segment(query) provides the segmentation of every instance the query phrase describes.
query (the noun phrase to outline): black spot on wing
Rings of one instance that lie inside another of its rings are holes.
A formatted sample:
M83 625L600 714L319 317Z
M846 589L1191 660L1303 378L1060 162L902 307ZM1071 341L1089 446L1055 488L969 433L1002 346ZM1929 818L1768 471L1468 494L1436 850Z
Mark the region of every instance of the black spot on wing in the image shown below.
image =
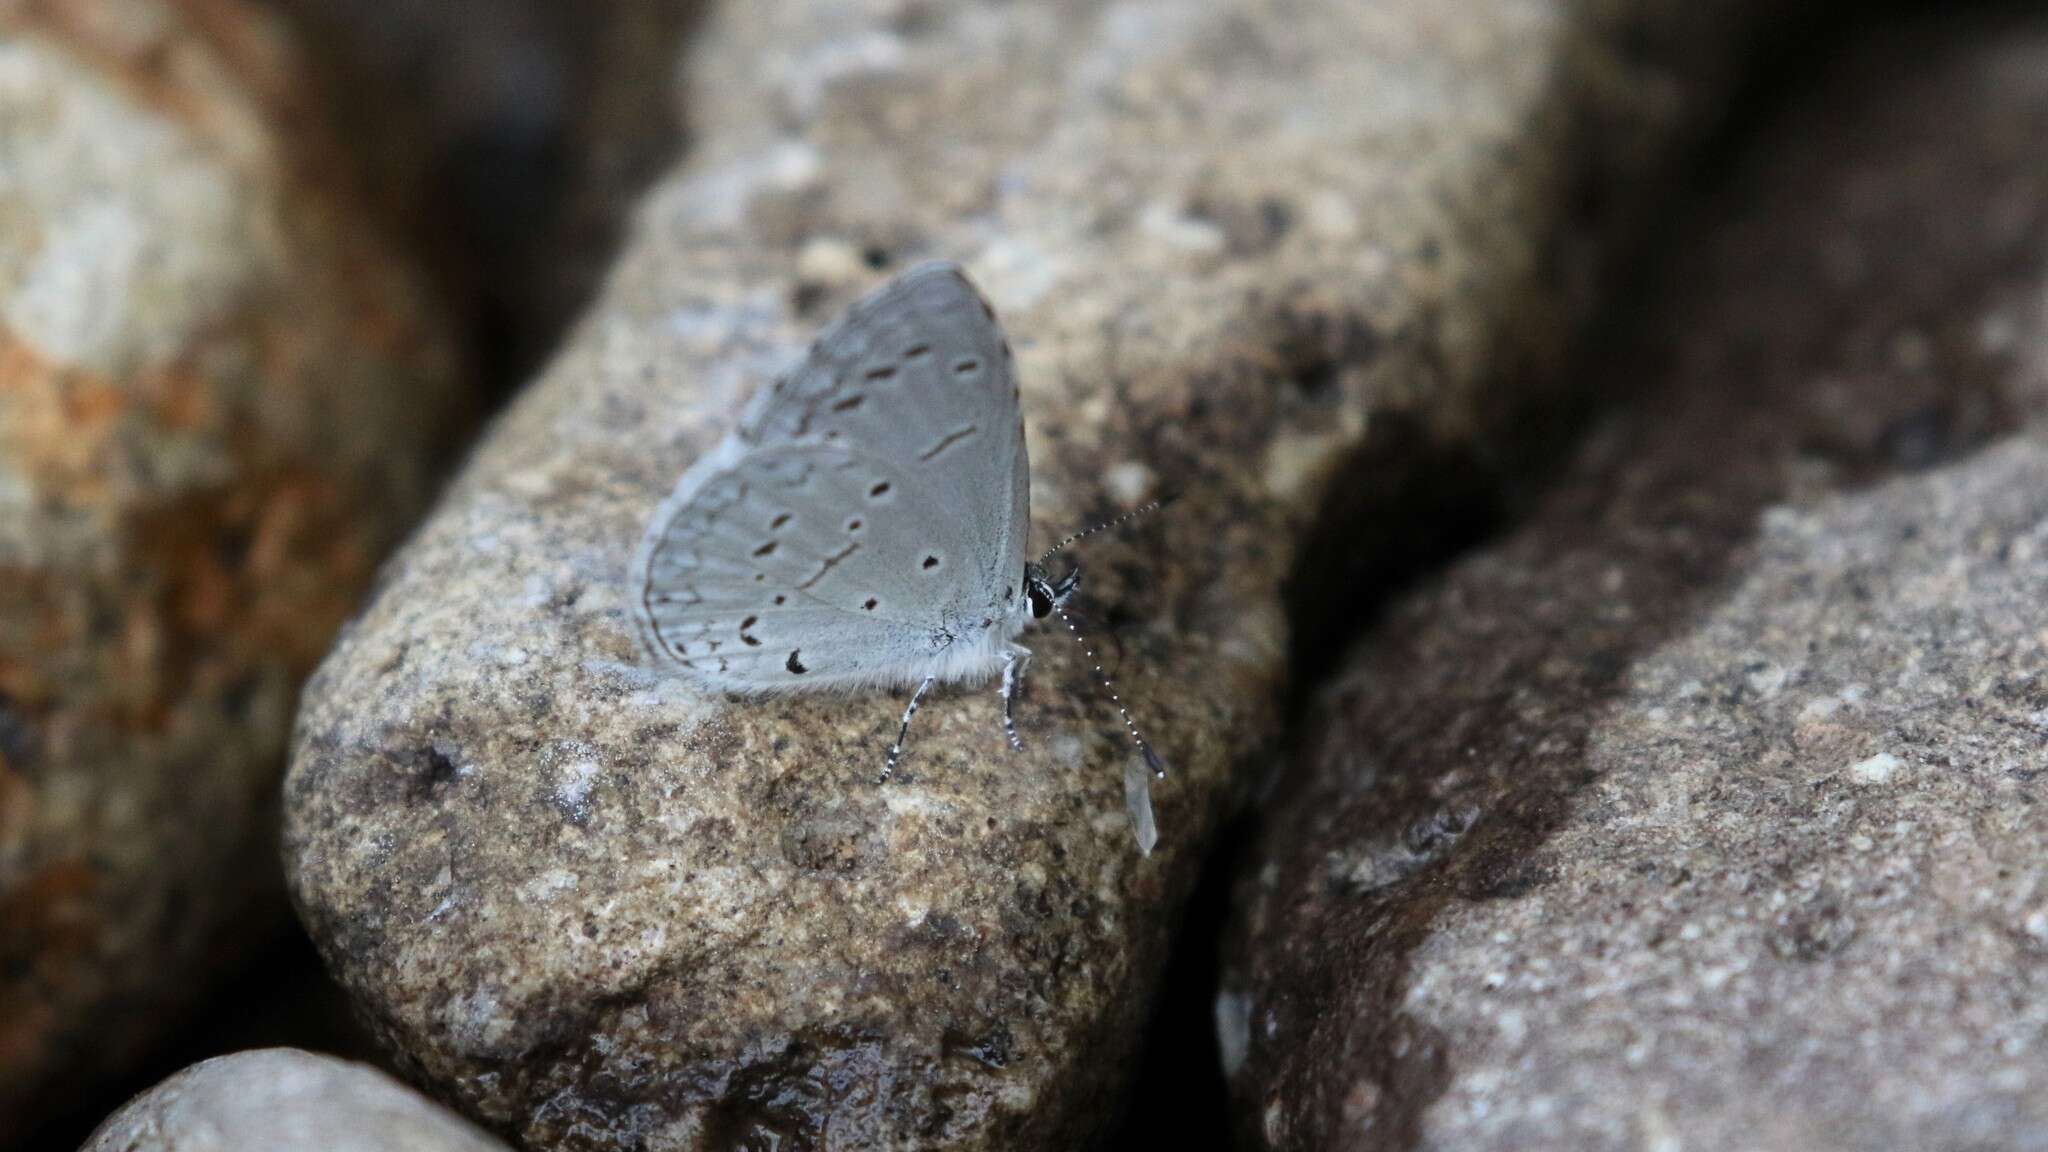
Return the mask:
M806 673L808 669L800 660L800 649L792 649L785 663L785 667L790 673L800 675Z

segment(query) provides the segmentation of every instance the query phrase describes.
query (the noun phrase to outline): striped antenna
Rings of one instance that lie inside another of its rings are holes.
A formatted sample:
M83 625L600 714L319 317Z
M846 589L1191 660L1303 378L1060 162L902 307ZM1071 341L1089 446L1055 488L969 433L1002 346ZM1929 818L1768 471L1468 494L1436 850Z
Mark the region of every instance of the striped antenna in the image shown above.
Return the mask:
M1158 498L1130 510L1112 519L1070 535L1047 550L1038 560L1040 564L1077 541L1097 533L1119 526L1132 519L1163 508L1178 498L1178 493Z
M1121 701L1111 678L1102 666L1096 653L1063 606L1056 603L1054 609L1086 656L1097 678L1118 710L1131 739L1156 779L1164 780L1166 772L1164 763L1138 729L1132 717ZM1161 502L1156 501L1151 504L1127 514L1124 518L1157 508Z

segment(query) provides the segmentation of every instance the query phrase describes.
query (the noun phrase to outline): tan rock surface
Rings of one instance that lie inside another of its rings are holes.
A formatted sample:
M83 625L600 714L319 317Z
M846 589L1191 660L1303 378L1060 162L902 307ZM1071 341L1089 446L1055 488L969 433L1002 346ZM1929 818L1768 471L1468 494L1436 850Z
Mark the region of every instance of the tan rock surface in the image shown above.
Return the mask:
M1691 121L1722 97L1746 5L1514 3L784 3L728 5L708 20L684 68L698 133L691 158L650 196L607 291L558 360L508 414L309 692L289 793L288 853L298 903L333 967L411 1066L478 1115L549 1148L720 1147L771 1139L825 1147L1063 1147L1100 1126L1113 1103L1182 898L1239 772L1270 747L1288 638L1280 589L1337 464L1383 419L1472 453L1490 414L1544 396L1605 248ZM651 673L634 631L626 569L646 519L683 469L856 290L920 256L965 260L1006 319L1021 370L1039 540L1171 487L1186 494L1170 516L1088 552L1090 614L1117 625L1119 683L1177 772L1158 792L1162 848L1141 860L1124 826L1119 729L1067 641L1039 632L1022 756L1004 749L993 691L945 693L929 702L898 780L872 783L902 703L882 696L745 703L704 697Z

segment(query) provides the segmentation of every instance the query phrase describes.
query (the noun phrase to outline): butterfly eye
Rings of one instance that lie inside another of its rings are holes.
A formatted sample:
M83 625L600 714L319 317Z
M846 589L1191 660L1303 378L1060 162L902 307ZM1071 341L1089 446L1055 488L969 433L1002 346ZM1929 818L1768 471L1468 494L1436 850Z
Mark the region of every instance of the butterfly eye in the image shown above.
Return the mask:
M1053 607L1053 599L1050 592L1041 581L1034 581L1027 584L1025 590L1030 602L1033 618L1042 619L1051 614Z

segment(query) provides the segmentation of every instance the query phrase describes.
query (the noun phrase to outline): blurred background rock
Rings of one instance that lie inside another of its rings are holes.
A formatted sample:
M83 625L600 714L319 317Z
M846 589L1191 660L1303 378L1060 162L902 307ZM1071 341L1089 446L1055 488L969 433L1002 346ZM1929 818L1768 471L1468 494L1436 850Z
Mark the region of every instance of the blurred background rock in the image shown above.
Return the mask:
M0 369L0 1145L72 1146L113 1100L201 1055L287 1039L347 1054L365 1052L341 999L289 922L275 860L276 786L296 689L392 544L420 511L481 413L547 350L602 273L612 235L638 184L680 141L669 70L691 3L326 3L321 0L41 0L0 4L0 254L7 348Z
M474 413L460 340L432 283L368 210L292 35L271 15L235 2L76 1L0 6L0 733L0 1134L25 1133L70 1106L95 1110L94 1095L178 1031L247 959L283 937L289 918L276 866L278 773L300 681L321 657L387 550L425 506Z

